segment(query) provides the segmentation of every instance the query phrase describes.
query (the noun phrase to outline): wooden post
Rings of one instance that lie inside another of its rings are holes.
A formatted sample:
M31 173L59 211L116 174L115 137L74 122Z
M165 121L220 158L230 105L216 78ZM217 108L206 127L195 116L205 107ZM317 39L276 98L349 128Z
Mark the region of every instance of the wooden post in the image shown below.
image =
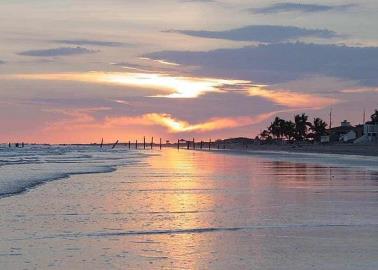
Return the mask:
M178 138L178 142L177 145L178 151L180 148L180 140Z
M193 137L193 150L195 150L195 139Z
M146 149L146 141L144 136L143 143L143 148Z
M209 150L211 150L211 138L209 141Z
M161 151L162 148L162 139L160 137L160 144L159 145Z
M153 144L154 138L152 136L151 141L151 149L153 149Z
M113 145L112 148L113 150L115 148L119 141L118 139Z

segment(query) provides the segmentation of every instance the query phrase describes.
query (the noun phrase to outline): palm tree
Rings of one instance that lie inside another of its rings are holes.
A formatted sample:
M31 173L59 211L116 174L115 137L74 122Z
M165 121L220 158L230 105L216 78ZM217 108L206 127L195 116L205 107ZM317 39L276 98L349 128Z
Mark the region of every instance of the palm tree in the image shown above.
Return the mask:
M371 116L371 121L374 123L378 123L378 110L375 110L373 114Z
M326 134L326 130L327 124L326 122L319 118L314 118L313 124L311 124L310 129L313 132L312 135L315 141L320 141L321 136L322 136Z
M267 140L271 138L270 136L270 132L268 130L264 130L260 133L260 137L264 140Z
M285 121L285 120L278 118L280 117L275 117L274 121L271 124L268 128L268 131L274 136L278 139L282 137L283 135L283 124Z
M283 126L283 134L290 142L295 136L295 123L289 120L290 121L284 121Z
M295 139L299 141L303 141L306 137L307 133L307 127L310 127L312 123L308 122L308 116L304 113L300 114L302 115L295 115L295 119L294 117L295 123Z

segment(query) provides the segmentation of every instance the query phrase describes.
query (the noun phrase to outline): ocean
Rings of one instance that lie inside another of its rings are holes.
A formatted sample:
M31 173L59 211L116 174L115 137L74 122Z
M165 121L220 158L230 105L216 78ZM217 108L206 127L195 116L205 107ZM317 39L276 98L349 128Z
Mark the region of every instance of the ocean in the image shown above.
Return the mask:
M112 149L107 146L101 149L97 146L31 146L9 149L5 146L0 149L0 269L291 269L378 269L378 174L375 157L266 152L256 153L193 151L170 149L147 151L130 151L123 146Z

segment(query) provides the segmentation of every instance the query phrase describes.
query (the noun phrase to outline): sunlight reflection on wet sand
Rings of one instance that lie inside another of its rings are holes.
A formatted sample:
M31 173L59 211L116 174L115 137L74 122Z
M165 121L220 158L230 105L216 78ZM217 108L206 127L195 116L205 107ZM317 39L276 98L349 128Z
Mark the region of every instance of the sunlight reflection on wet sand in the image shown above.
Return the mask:
M376 195L378 175L371 172L267 160L251 156L228 155L167 149L131 167L124 167L113 173L75 176L68 180L51 182L25 194L0 200L2 211L0 222L1 233L0 244L1 264L4 268L73 269L81 268L104 269L376 269L377 231L377 204Z

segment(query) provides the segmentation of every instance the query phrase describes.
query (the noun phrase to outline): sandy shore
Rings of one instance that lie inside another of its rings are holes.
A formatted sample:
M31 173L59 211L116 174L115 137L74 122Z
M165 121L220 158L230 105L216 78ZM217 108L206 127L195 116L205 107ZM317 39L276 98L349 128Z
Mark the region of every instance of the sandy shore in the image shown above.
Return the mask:
M241 150L258 151L279 151L311 153L338 154L353 155L374 156L378 156L378 144L365 145L345 144L314 144L292 145L281 145L267 144L265 145L248 145L248 147L240 145L235 145L227 146L227 149Z

